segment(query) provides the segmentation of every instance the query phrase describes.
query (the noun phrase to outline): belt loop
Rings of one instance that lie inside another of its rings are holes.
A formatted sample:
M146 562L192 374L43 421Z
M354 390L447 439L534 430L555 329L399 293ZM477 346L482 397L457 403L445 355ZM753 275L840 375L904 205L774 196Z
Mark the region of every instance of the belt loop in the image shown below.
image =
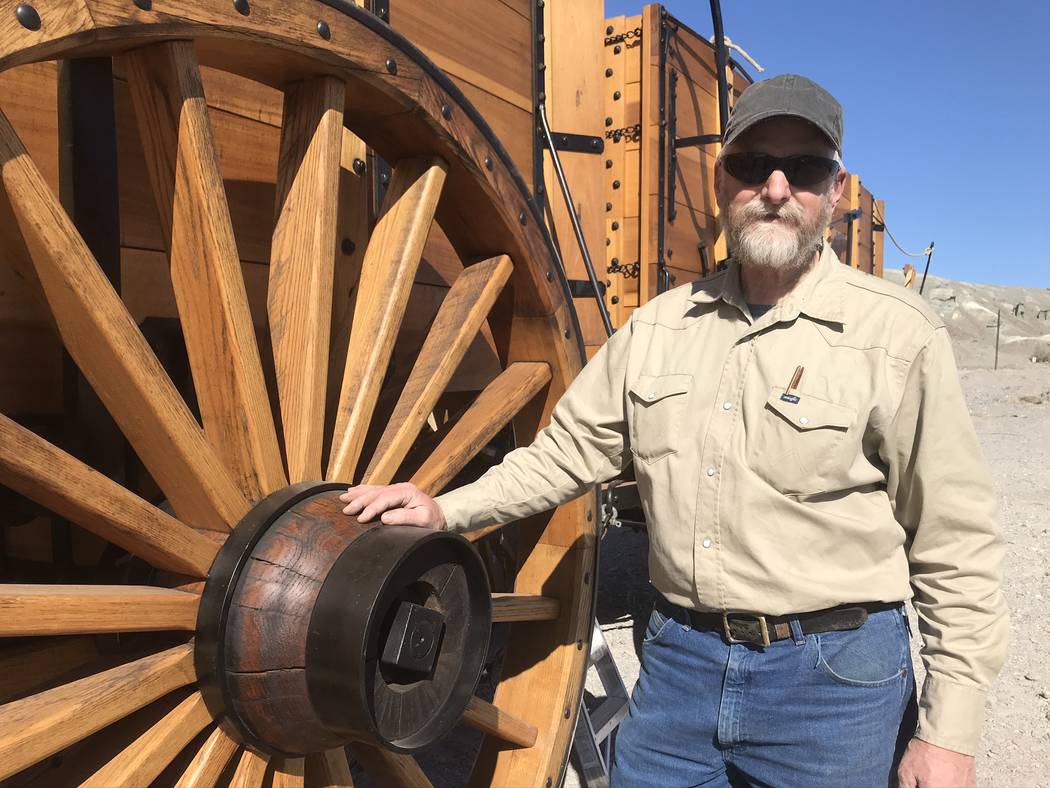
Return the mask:
M794 642L796 646L803 646L806 642L805 636L802 630L801 625L797 617L793 617L789 619L789 624Z

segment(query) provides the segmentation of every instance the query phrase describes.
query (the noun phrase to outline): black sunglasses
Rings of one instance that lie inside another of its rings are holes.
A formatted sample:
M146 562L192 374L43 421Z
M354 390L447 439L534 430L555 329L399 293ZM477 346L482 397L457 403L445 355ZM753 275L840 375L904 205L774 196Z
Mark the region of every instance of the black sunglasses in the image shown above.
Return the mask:
M778 157L756 152L726 154L722 159L726 171L735 179L752 186L764 183L775 170L782 171L791 185L804 188L814 186L838 172L840 165L835 159L811 155L794 155L783 157Z

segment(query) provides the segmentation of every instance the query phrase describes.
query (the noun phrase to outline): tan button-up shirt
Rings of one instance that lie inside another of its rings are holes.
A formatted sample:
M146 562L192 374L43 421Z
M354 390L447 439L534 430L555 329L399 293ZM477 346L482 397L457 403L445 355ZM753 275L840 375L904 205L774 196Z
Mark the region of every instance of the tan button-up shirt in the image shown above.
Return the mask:
M1005 657L1009 625L999 583L1003 544L997 529L995 497L960 387L947 330L921 299L902 288L847 268L827 246L815 267L786 298L754 323L742 296L737 267L661 295L637 310L587 365L553 410L551 422L530 446L515 450L476 482L437 498L451 530L467 530L521 518L560 504L619 474L633 460L648 528L650 581L671 602L694 609L779 615L817 610L849 602L914 600L928 673L920 702L919 737L934 744L971 755L977 748L986 694ZM797 390L784 394L798 365L805 368Z

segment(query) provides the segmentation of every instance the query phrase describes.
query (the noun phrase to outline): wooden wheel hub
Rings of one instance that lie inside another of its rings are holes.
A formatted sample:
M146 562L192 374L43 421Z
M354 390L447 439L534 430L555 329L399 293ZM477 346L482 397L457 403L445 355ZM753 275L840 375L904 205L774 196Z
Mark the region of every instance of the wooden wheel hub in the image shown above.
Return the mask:
M195 659L204 699L214 717L226 720L228 731L254 748L280 755L307 754L357 741L377 742L398 752L413 752L438 740L459 720L473 694L486 655L491 619L490 591L482 562L468 541L456 535L419 528L364 525L342 514L338 495L346 485L305 483L290 486L263 499L238 525L213 564L200 606Z

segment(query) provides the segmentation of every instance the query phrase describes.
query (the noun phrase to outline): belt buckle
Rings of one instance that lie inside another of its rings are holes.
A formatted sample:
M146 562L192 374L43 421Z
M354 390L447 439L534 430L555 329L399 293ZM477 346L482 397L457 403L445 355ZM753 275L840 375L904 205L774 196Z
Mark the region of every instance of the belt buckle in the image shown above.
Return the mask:
M761 645L766 648L771 645L769 634L768 626L764 615L742 614L731 614L737 618L751 618L758 622L762 638ZM732 636L729 620L730 613L724 611L722 615L724 633L728 643L733 644L751 643L754 641L737 639Z

